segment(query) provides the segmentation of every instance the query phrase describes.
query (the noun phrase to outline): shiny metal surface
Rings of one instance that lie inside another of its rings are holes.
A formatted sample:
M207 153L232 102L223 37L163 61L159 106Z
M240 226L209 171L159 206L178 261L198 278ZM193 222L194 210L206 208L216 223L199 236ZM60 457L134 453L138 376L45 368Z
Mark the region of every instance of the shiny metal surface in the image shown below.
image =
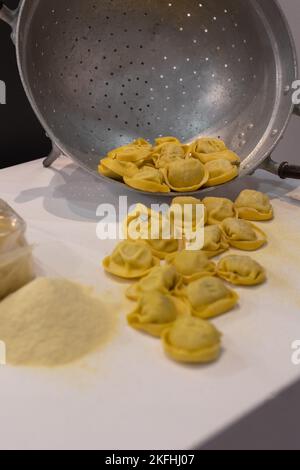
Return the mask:
M298 73L293 42L286 22L275 0L185 0L145 0L141 2L134 0L46 0L22 1L16 33L18 60L22 79L30 100L48 134L63 153L70 156L90 172L97 173L98 160L109 150L141 136L152 140L159 135L173 135L187 142L201 135L219 136L242 157L241 175L252 173L270 154L283 133L292 112L291 85Z

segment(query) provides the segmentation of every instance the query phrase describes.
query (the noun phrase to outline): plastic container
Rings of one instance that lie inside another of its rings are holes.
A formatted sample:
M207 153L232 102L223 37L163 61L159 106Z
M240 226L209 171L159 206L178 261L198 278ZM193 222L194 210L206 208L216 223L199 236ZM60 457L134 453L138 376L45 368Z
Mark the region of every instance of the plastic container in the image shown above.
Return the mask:
M32 254L32 248L28 244L25 237L26 225L22 218L4 201L0 199L0 300L22 287L34 278L34 274Z

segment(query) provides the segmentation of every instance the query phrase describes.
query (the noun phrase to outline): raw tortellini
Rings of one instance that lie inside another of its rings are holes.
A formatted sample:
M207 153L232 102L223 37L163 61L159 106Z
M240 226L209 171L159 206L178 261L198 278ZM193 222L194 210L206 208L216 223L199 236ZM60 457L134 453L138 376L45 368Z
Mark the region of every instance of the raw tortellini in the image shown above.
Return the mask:
M127 240L122 242L116 247L111 256L106 257L103 262L104 269L109 273L121 278L130 279L135 279L140 278L148 274L151 269L156 265L159 265L159 260L153 256L151 248L143 241L135 241Z
M111 172L111 174L116 175L115 179L129 177L127 178L132 178L139 171L138 167L134 163L130 162L115 160L108 158L106 158L101 161L99 172L105 175L106 172Z
M229 161L224 159L214 160L209 162L205 164L205 168L209 175L208 181L205 186L208 187L217 186L223 184L232 180L237 177L239 172L237 166L233 164Z
M171 190L178 192L189 192L196 191L205 186L210 186L222 184L237 176L240 158L226 147L225 143L218 139L208 138L201 138L190 144L184 144L174 137L162 137L155 140L154 147L144 139L140 139L111 151L101 160L98 169L99 173L106 177L117 180L122 181L132 188L140 191L165 193Z
M235 285L248 286L252 286L262 284L266 279L266 274L264 268L258 263L251 258L247 256L230 255L222 258L218 264L217 268L217 272L218 276L227 281Z
M146 166L139 170L131 176L124 177L124 182L130 187L141 191L150 192L157 192L166 193L170 192L170 188L165 184L163 175L161 171L157 169L150 167Z
M215 257L223 253L229 249L229 243L225 239L224 233L218 225L210 225L204 228L204 245L202 251L210 258Z
M156 212L149 209L141 204L137 204L135 210L130 214L128 216L125 222L125 234L126 238L137 239L142 239L150 246L154 255L160 259L165 259L167 255L178 252L180 248L181 241L175 237L174 231L171 230L167 218Z
M146 140L142 139L138 139L131 144L120 147L111 151L107 154L107 158L114 159L120 161L138 163L142 161L145 161L150 158L152 147Z
M172 190L179 192L190 192L195 191L199 189L207 183L208 179L208 173L204 166L198 160L190 158L180 161L176 161L170 164L162 170L167 184Z
M248 220L253 221L264 221L271 220L274 215L272 206L269 199L268 195L262 193L257 191L251 190L243 190L235 201L235 209L237 213L239 218Z
M175 267L176 271L181 275L185 283L189 283L197 279L208 276L214 276L216 273L216 266L214 262L210 261L204 253L200 251L184 250L173 255L167 256L167 262Z
M202 154L209 154L221 152L226 150L227 148L225 144L222 140L214 138L206 137L196 140L191 146L191 153L196 157L197 157Z
M259 228L247 221L239 219L233 218L228 218L223 221L221 226L226 240L229 244L231 246L238 249L248 251L253 251L258 249L267 243L267 238L264 232Z
M191 307L194 316L204 319L214 318L227 312L234 308L238 302L238 295L230 289L219 279L215 277L205 277L189 284L186 288L186 297Z
M164 168L175 161L182 159L185 159L187 152L188 147L183 145L178 142L166 142L159 145L153 150L152 157L156 168Z
M206 208L208 216L208 224L213 225L218 224L227 218L231 218L235 216L234 204L231 200L224 198L210 197L206 197L208 198L203 199L203 203Z
M153 336L160 337L165 329L169 327L178 317L179 315L184 313L184 305L180 299L162 293L158 291L149 292L143 293L139 298L138 304L136 308L127 318L129 325L134 328L145 332Z
M182 279L173 266L169 265L161 265L153 268L148 275L143 278L137 283L129 287L126 292L126 296L131 300L137 301L142 294L154 291L159 292L166 295L176 293L180 288L182 283Z
M169 212L170 221L175 224L176 231L180 233L184 237L187 239L194 236L194 234L197 229L201 230L201 229L207 222L207 211L201 200L193 197L177 197L173 199Z
M184 363L208 363L214 361L219 357L221 350L221 333L209 322L196 318L186 316L180 318L163 332L162 339L165 352L173 360Z

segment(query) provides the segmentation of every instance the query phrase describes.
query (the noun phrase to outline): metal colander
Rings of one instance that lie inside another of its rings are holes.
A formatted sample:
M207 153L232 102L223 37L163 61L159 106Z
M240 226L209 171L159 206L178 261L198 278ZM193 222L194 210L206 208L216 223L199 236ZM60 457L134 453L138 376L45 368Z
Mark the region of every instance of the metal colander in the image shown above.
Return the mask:
M293 110L291 85L297 75L296 57L293 43L287 24L275 0L125 0L23 0L17 11L12 12L4 6L0 12L1 17L12 25L21 76L26 90L34 109L54 144L54 150L44 165L50 165L60 152L71 157L83 167L96 174L99 158L112 149L142 136L152 140L159 136L174 135L186 143L202 135L219 136L242 157L241 175L252 173L261 164L283 177L290 176L299 177L299 169L286 165L277 165L268 158L284 131Z

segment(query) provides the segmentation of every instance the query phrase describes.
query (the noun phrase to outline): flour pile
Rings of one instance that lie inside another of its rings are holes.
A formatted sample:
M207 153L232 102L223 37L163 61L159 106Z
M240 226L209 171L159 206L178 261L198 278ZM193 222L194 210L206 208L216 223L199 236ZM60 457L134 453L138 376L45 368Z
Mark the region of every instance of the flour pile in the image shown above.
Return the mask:
M0 303L0 340L5 342L7 350L7 363L14 365L52 367L65 365L73 362L96 350L108 342L114 330L116 318L112 311L108 309L104 302L94 294L92 289L67 280L40 278L35 280L7 298Z

